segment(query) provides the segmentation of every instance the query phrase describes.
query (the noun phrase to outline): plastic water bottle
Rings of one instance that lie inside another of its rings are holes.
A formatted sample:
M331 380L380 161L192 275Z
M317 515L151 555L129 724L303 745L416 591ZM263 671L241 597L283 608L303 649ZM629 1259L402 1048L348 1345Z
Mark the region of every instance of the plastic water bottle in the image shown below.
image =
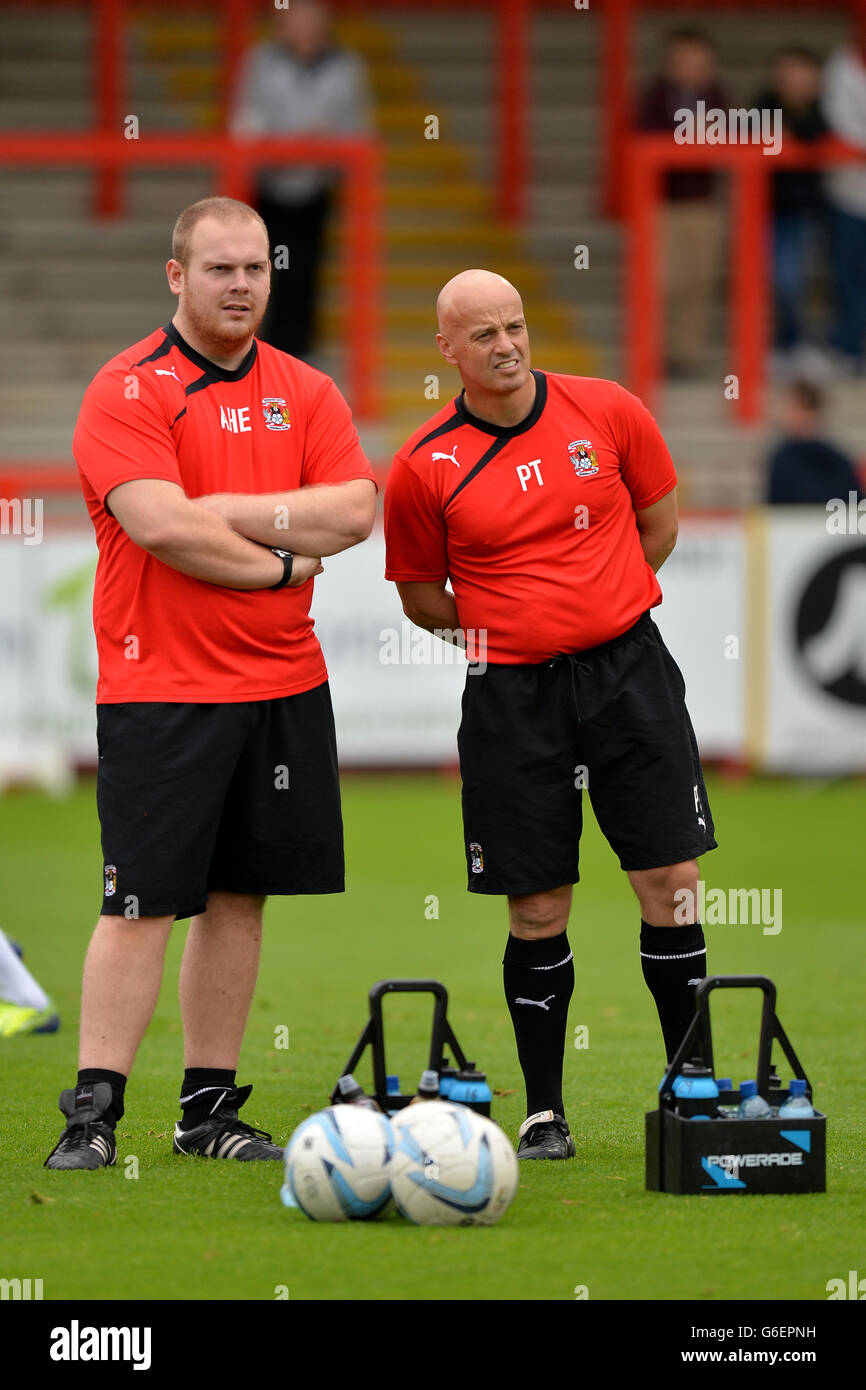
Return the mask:
M812 1117L815 1113L811 1103L806 1095L806 1081L801 1079L792 1080L788 1097L779 1108L778 1114L780 1118L802 1119Z
M673 1082L673 1094L677 1098L676 1112L679 1117L692 1119L710 1119L716 1117L719 1089L709 1069L687 1064Z
M362 1088L350 1072L340 1077L337 1084L337 1091L336 1104L354 1105L379 1112L380 1108L375 1100L364 1093Z
M746 1080L741 1082L740 1089L741 1101L736 1113L738 1117L751 1119L772 1117L772 1110L766 1100L758 1094L756 1080Z
M487 1081L485 1074L474 1070L465 1070L458 1073L451 1083L448 1094L448 1098L453 1101L468 1105L485 1104L489 1105L492 1100L492 1092Z
M417 1093L409 1103L410 1105L418 1103L438 1100L440 1095L439 1076L437 1071L430 1069L425 1069L422 1073L419 1083Z

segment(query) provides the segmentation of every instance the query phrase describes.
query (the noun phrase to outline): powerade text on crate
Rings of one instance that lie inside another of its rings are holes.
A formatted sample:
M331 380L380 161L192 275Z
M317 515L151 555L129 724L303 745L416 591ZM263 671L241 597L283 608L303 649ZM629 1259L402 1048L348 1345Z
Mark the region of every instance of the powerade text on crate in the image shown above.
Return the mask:
M646 1187L651 1190L716 1196L825 1191L826 1184L826 1117L813 1108L812 1087L776 1015L776 986L765 976L708 976L695 988L696 1014L661 1083L658 1108L646 1114ZM708 995L716 988L759 988L763 993L757 1079L734 1090L729 1079L715 1081ZM788 1093L772 1064L771 1053L774 1040L778 1042L795 1078ZM753 1119L749 1102L762 1097L767 1113ZM791 1106L791 1100L806 1100L806 1105Z

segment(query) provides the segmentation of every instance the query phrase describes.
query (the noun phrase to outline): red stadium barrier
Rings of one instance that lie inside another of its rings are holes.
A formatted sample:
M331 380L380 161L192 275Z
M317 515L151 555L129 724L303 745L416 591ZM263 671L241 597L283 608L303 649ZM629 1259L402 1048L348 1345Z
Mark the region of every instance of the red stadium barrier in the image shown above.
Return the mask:
M732 234L730 240L732 307L730 328L731 370L739 380L734 409L742 421L760 419L763 400L765 364L769 339L770 300L767 289L769 178L781 168L819 168L834 164L864 161L864 151L831 138L806 144L789 140L770 158L760 144L677 145L672 134L632 134L627 140L626 343L626 373L631 389L651 408L661 371L663 332L659 279L659 227L662 173L673 168L714 168L729 171L733 184Z
M425 10L493 9L497 30L494 48L497 77L497 174L495 194L498 213L507 222L519 224L525 216L529 178L528 117L531 100L530 66L531 62L530 14L539 9L587 10L591 0L427 0ZM223 123L234 88L238 62L264 13L260 0L127 0L51 0L55 4L91 9L94 23L95 83L95 128L108 132L121 129L124 88L124 23L136 12L220 9L220 88ZM605 94L603 145L602 204L607 215L618 216L623 212L622 176L625 168L625 135L631 123L631 57L635 24L641 9L682 9L692 22L700 19L700 5L693 0L592 0L602 19L602 90ZM760 9L850 9L866 28L866 0L756 0ZM407 8L405 0L346 0L332 0L335 9L350 12ZM112 210L117 172L107 168L100 177L100 202L107 214ZM755 9L755 0L714 0L703 7L709 11ZM42 0L0 0L0 6L38 9Z
M382 230L381 152L376 141L352 138L306 137L231 138L226 136L170 135L149 136L146 140L127 140L115 133L56 135L4 133L0 139L0 163L28 166L78 165L117 174L142 166L173 167L211 165L216 168L219 192L248 202L254 168L281 159L302 163L341 166L346 173L343 300L344 336L349 356L349 392L354 412L362 419L377 419L381 414L382 318L381 252Z
M691 152L668 137L630 135L631 57L634 28L640 8L662 7L687 11L692 22L701 18L695 0L597 0L603 21L601 89L605 94L602 202L609 216L628 211L630 249L627 270L627 347L630 381L639 394L651 393L658 378L658 309L653 242L661 170L679 164L730 167L734 180L736 247L753 249L751 256L733 251L733 315L735 358L742 389L736 406L741 419L755 419L760 407L764 350L767 342L766 280L761 281L768 168L752 161L748 151L719 146ZM95 124L106 144L99 146L97 208L103 216L119 210L122 169L137 158L140 163L166 142L205 137L165 137L149 140L132 154L136 142L118 141L124 112L124 22L135 10L177 10L219 7L221 18L221 90L225 104L233 88L237 62L262 15L258 0L143 0L140 7L129 0L52 0L91 9L95 26ZM517 224L525 218L529 178L528 115L531 100L529 22L532 9L581 9L581 0L455 0L428 0L426 10L494 9L497 24L498 160L496 195L500 217ZM362 417L378 413L379 328L381 315L379 276L379 172L372 152L349 159L348 216L355 233L347 238L347 276L353 322L369 323L370 335L349 334L353 403ZM797 9L828 9L828 0L714 0L707 10ZM222 155L203 156L221 167L225 186L242 187L243 172L225 144ZM831 0L830 7L852 11L860 31L866 35L866 0ZM64 162L72 137L44 135L34 138L50 145L55 158L41 162ZM824 162L829 143L795 155L800 167ZM22 163L23 137L0 134L0 159L12 146ZM339 10L371 12L368 0L333 0ZM303 158L301 142L280 144L287 157ZM405 0L376 0L374 10L405 8ZM359 173L364 157L370 161L367 181ZM787 162L782 154L771 161L774 169ZM827 159L856 158L856 153L838 154ZM123 157L108 155L109 148L123 149ZM21 6L21 0L0 0L0 4ZM40 0L31 0L24 8L39 8ZM150 158L151 163L184 161ZM362 207L371 220L364 226Z

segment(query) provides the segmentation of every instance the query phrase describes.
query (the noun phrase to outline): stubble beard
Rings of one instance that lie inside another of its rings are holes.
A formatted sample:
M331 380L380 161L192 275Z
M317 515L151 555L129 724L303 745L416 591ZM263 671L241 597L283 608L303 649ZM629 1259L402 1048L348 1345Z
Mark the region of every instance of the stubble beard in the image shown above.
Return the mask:
M205 355L229 356L240 348L245 341L252 341L264 318L267 307L267 301L258 312L251 308L247 317L233 324L221 322L222 310L218 308L207 312L203 311L194 297L185 296L183 306L184 314L200 341L208 346Z

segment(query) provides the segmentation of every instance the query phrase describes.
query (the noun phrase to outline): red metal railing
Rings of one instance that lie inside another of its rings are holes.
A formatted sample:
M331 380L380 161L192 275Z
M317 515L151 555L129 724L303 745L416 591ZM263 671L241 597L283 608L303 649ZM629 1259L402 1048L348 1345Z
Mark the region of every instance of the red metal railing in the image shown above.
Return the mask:
M781 168L812 168L863 160L865 152L832 139L806 144L787 140L777 155L765 156L762 145L677 145L672 134L632 134L627 141L626 343L626 374L630 387L651 408L660 375L663 351L663 317L660 300L659 230L662 202L662 174L673 168L722 168L729 172L733 186L730 247L732 303L730 331L732 373L737 377L736 415L745 422L760 418L769 335L768 213L770 177Z
M5 133L0 140L0 163L28 166L77 165L119 177L133 168L213 166L217 172L218 192L248 202L255 167L282 161L340 167L345 171L345 220L342 309L348 364L349 396L358 417L371 420L381 415L382 315L381 223L382 215L381 152L376 142L354 138L274 137L236 140L225 136L161 135L133 141L108 133L64 135ZM122 185L113 190L119 212Z
M518 225L526 214L531 170L528 114L531 108L531 13L540 9L570 9L578 25L582 15L576 0L426 0L425 10L491 10L496 24L495 44L497 89L495 206L501 219ZM52 0L52 4L90 8L95 22L94 121L96 129L109 133L120 130L125 93L124 24L137 11L218 10L220 15L219 90L224 123L234 86L238 62L264 13L260 0L140 0ZM631 123L632 55L635 28L641 10L660 8L686 10L693 21L700 18L700 5L693 0L592 0L591 14L598 13L602 22L599 90L604 94L602 145L601 206L608 215L620 216L624 207L625 140ZM850 9L866 33L866 0L758 0L760 9ZM331 0L337 10L366 13L408 8L407 0ZM756 8L752 0L714 0L703 7L709 11ZM101 176L101 203L107 215L111 211L113 171L108 168ZM42 0L0 0L0 6L38 9Z
M658 377L658 294L655 279L655 221L661 169L677 164L707 164L707 152L674 146L667 136L630 135L633 33L640 8L683 8L695 20L695 0L597 0L603 22L600 90L604 95L602 202L609 215L620 215L627 202L631 245L627 275L627 331L630 379L635 389L651 391ZM497 171L495 185L497 211L506 222L519 224L527 211L530 168L528 117L532 99L530 79L530 15L537 8L569 9L580 23L575 0L428 0L426 10L492 9L497 27ZM733 315L736 365L742 388L736 408L743 419L752 419L759 408L768 307L757 268L765 269L763 235L766 198L765 175L772 170L752 161L748 150L717 146L712 149L712 163L730 168L735 180L737 251L733 253ZM372 341L357 345L358 333L348 337L359 357L353 367L355 406L365 414L376 404L373 361L379 355L375 336L380 313L371 288L378 275L378 229L361 226L360 208L378 206L379 188L366 192L352 178L347 192L355 235L346 239L354 268L346 280L356 306L362 302ZM125 0L51 0L91 8L97 29L94 116L107 150L121 128L126 87L123 58L124 21L137 6ZM234 86L237 62L262 14L257 0L146 0L141 9L172 10L220 7L220 90L225 108ZM99 163L98 206L104 216L120 207L119 181L134 142L122 141L123 157L106 158ZM762 9L827 9L827 0L756 0ZM866 35L866 0L831 0L831 7L851 11L860 32ZM231 160L218 161L230 186L241 187L244 172ZM715 0L708 10L753 9L752 0ZM338 9L370 13L369 0L334 0ZM374 11L405 8L408 0L375 0ZM810 158L819 163L822 147L812 146ZM159 142L148 139L143 149L153 151ZM765 161L775 169L784 156ZM751 243L752 255L739 254Z

